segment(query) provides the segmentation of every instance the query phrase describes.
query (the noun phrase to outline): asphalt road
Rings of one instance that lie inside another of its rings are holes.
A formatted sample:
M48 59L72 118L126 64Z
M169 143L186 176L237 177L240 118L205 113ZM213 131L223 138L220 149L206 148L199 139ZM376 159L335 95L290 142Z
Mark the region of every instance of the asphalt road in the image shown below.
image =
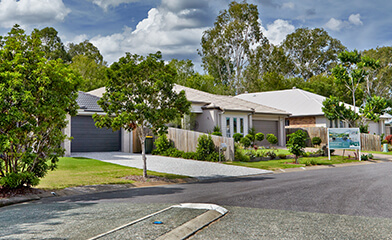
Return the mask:
M193 236L194 239L370 239L392 239L392 162L356 166L257 176L207 181L203 182L134 189L114 192L59 198L48 198L32 203L0 208L0 238L27 237L32 236L36 237L46 229L47 237L83 238L83 236L91 236L93 232L109 229L140 216L171 204L188 202L201 203L213 203L226 207L230 212L219 221Z

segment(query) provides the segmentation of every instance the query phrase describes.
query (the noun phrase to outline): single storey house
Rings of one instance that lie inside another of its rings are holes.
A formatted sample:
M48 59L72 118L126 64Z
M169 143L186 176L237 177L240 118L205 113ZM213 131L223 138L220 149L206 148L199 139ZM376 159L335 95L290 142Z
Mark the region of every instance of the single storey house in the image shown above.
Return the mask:
M122 129L117 131L112 131L111 129L101 128L97 128L92 117L93 113L101 114L105 114L97 103L100 97L80 91L77 100L79 107L76 117L67 116L68 126L63 130L66 135L73 138L72 141L67 140L63 143L66 151L65 155L70 156L71 152L96 152L115 151L132 152L132 135Z
M291 113L291 114L286 120L286 128L315 127L338 128L344 128L349 126L342 121L334 120L336 121L331 121L326 118L322 110L323 105L322 103L326 98L326 97L303 90L295 88L292 89L274 91L251 93L241 94L235 97L241 99L255 103L263 104L270 107L278 108ZM370 134L380 134L385 133L385 120L389 118L389 115L382 115L380 122L368 121L368 129ZM352 105L347 104L347 106L353 108ZM360 108L356 108L358 112Z

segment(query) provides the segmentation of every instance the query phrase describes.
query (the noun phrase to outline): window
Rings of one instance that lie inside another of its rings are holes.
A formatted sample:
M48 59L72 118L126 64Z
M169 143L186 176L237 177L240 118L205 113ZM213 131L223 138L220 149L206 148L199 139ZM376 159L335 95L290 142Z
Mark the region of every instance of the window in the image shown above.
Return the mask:
M329 120L329 127L332 128L333 128L333 121L331 120Z
M226 135L227 137L231 137L230 132L230 117L226 117Z
M244 135L244 119L242 118L240 118L240 133Z
M237 133L238 132L237 129L238 131L237 124L237 118L233 118L233 133Z

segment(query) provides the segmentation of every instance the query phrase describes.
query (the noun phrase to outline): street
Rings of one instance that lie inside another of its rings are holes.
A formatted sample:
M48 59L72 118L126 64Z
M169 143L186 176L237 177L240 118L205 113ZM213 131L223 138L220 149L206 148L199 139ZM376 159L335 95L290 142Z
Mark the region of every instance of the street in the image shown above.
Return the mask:
M69 197L48 198L34 202L6 207L0 209L0 235L1 239L30 238L61 238L84 239L119 226L125 223L164 208L171 204L188 202L217 204L227 208L230 212L221 219L194 235L193 239L304 239L390 239L392 226L392 162L382 163L288 173L274 174L206 181L202 182L133 189L120 191Z

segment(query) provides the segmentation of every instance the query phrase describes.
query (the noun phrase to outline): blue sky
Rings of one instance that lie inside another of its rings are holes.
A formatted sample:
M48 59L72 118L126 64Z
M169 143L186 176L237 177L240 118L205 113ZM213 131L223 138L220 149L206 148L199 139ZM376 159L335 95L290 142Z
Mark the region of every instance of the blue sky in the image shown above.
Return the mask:
M87 39L97 46L108 63L116 61L127 52L145 55L160 50L167 61L172 58L185 59L192 59L197 65L201 62L197 53L203 31L211 27L220 10L226 9L230 1L224 0L209 1L205 0L18 0L0 0L0 35L5 35L16 22L29 33L35 28L54 27L65 44L72 42L77 43ZM361 50L392 45L392 33L391 29L392 17L392 1L381 0L377 1L353 0L342 1L328 0L247 0L258 6L264 35L274 44L279 44L285 36L300 27L314 28L319 27L324 28L331 36L340 40L347 48Z

